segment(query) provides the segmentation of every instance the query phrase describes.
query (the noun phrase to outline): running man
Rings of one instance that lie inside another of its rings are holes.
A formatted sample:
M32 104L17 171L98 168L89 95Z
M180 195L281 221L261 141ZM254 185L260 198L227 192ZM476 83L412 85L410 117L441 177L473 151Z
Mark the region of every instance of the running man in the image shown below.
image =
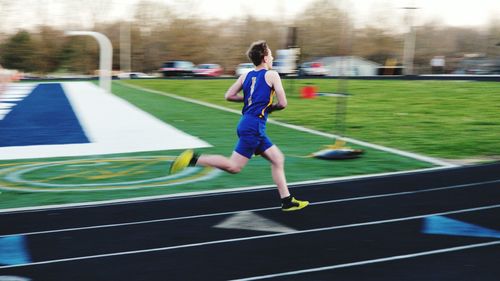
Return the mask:
M265 133L267 117L270 112L284 109L287 105L287 100L278 72L271 70L273 62L272 52L265 41L258 41L251 44L247 52L248 57L256 67L248 73L241 75L225 94L225 100L233 102L243 102L242 116L237 128L239 140L230 158L220 155L198 155L192 150L186 150L173 162L170 168L170 173L177 173L189 166L201 165L214 167L234 174L240 172L254 155L260 155L270 162L273 180L277 186L281 201L281 207L283 211L292 211L299 210L307 206L309 202L295 199L290 193L287 185L284 168L284 156L278 147L271 142ZM274 95L276 95L277 103L272 104ZM243 90L243 95L238 94Z

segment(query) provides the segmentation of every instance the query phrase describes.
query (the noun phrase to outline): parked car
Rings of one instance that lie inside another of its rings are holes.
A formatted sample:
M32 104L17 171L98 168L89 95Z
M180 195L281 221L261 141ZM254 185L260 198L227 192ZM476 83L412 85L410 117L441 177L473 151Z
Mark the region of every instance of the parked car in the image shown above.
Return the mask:
M223 74L223 68L218 64L199 64L193 71L194 75L197 76L213 77L217 77Z
M124 72L120 73L116 76L120 79L131 79L142 78L155 78L155 76L150 75L140 72Z
M242 63L237 66L235 74L237 76L239 76L243 74L247 73L255 68L255 67L253 63Z
M458 69L454 71L454 74L460 74L481 75L494 75L500 73L500 59L494 59L483 56L466 56L460 61L458 65Z
M299 76L326 76L328 73L328 69L324 67L324 65L320 62L306 62L301 65L299 71Z
M189 61L168 61L164 63L160 69L161 74L162 73L164 77L171 76L191 76L193 75L193 71L195 67L193 63Z

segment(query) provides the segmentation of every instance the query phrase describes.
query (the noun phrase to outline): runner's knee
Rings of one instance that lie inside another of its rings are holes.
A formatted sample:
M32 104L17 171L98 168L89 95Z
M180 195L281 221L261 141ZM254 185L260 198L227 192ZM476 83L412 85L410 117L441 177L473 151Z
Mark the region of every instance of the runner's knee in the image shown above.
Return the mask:
M269 159L272 165L275 166L280 167L284 166L285 159L284 155L280 152L279 152L272 155L272 158Z
M233 164L234 165L229 166L225 169L226 171L232 174L236 174L241 172L242 168L243 167L238 166Z

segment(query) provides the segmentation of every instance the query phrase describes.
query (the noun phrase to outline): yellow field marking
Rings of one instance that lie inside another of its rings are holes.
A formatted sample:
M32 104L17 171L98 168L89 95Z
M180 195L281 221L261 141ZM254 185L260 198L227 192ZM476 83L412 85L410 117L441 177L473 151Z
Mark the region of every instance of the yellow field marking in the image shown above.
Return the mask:
M181 178L173 180L152 183L146 184L135 184L123 186L95 186L88 188L71 188L63 188L53 187L49 188L41 187L31 187L21 186L21 184L8 182L2 183L7 189L11 188L12 190L29 191L37 192L40 191L44 192L49 191L59 192L74 191L97 191L106 190L129 189L145 188L152 187L165 186L180 183L187 181L194 180L198 178L206 176L214 169L209 167L204 167L199 174L195 174L186 178Z
M107 171L105 172L100 172L102 173L101 175L87 176L86 179L93 180L100 180L118 177L124 175L122 174L125 174L121 172L117 173ZM129 173L125 173L126 175L134 175L147 173L144 171L134 171L136 172Z
M102 179L106 179L128 175L135 174L144 173L144 171L136 171L146 166L156 164L165 160L151 160L143 163L141 165L135 166L127 170L116 172L111 171L102 169L98 170L83 171L75 173L71 173L60 175L53 177L40 180L37 181L40 182L47 183L51 181L64 179L67 178L84 178L92 180ZM84 160L76 163L86 163L84 162L95 164L93 163L114 162L121 162L126 161L128 162L121 165L115 165L114 168L118 168L130 165L138 161L133 161L130 159L106 159L108 160L100 159L94 160ZM163 159L169 159L164 157Z
M29 180L34 184L38 183L52 185L49 181L71 177L78 178L84 182L99 179L103 180L108 178L137 175L147 173L149 166L157 165L160 163L174 160L176 156L162 156L158 157L150 156L123 158L80 159L72 160L49 161L14 163L4 164L4 169L0 168L0 175L5 175L26 169L42 169L57 166L62 167L62 171L78 167L69 167L66 165L109 163L113 162L110 169L118 170L117 172L104 169L91 169L74 173L68 173L44 179L36 180ZM48 187L26 186L26 182L21 183L19 182L1 181L2 189L39 192L92 191L127 189L132 189L167 186L181 184L184 182L196 181L209 175L214 171L211 168L205 167L192 174L182 178L160 178L156 181L149 181L138 183L116 182L103 183L89 186L86 184L76 183L69 188L67 184L59 187L55 182L53 186ZM119 169L127 169L120 172ZM165 174L168 174L166 167Z

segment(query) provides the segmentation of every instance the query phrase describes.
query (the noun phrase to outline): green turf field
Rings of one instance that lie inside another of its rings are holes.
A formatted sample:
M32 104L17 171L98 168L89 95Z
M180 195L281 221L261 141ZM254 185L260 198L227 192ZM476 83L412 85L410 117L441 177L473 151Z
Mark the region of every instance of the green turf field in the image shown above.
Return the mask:
M186 183L180 179L176 186L159 183L146 183L149 179L166 176L168 168L168 158L177 155L180 151L165 151L102 156L6 161L0 161L0 186L11 188L1 190L0 199L0 208L7 208L116 199L177 193L253 186L258 185L272 185L269 165L265 160L259 157L251 161L241 174L233 175L222 173L213 175L210 179ZM367 148L364 156L360 159L343 161L327 161L304 157L320 149L324 145L331 144L333 139L298 131L278 125L268 124L268 134L286 155L286 169L289 182L294 182L348 176L411 170L430 167L434 165L409 158ZM216 153L230 155L236 141L235 128L239 118L237 114L187 102L157 94L132 88L120 83L113 83L113 93L162 120L190 134L199 137L214 146L200 151L204 153ZM312 127L329 132L333 122L327 117L333 114L332 100L326 97L315 100L301 100L292 93L290 97L290 108L277 114L272 114L274 118ZM231 80L197 81L152 80L148 81L129 82L184 96L188 96L219 103L222 99L225 90ZM242 104L220 103L238 109ZM210 173L211 171L199 170L197 177Z
M348 91L351 95L348 100L347 128L346 135L356 139L435 157L449 159L480 158L498 158L500 154L500 87L498 83L492 82L442 81L415 81L349 80ZM299 93L300 88L306 85L318 86L319 92L338 92L338 79L317 79L301 80L284 79L283 83L288 96L289 108L271 117L286 122L330 133L334 133L335 98L325 96L314 99L301 99ZM128 80L127 83L193 98L235 109L239 109L241 105L224 101L223 94L235 79L222 80Z

